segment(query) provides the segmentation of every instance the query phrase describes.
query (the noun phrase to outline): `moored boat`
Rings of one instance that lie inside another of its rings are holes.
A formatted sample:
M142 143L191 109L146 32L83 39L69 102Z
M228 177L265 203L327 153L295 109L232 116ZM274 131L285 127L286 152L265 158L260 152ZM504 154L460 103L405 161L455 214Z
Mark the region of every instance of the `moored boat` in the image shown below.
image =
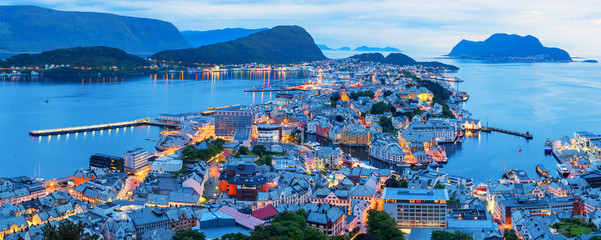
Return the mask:
M570 173L566 165L564 164L557 164L557 168L558 172L561 176L565 177L569 176Z
M549 177L549 171L545 168L543 164L538 164L536 167L536 172L541 176L545 177Z
M552 152L552 142L550 138L547 138L545 141L545 149L544 147L545 154L551 154Z

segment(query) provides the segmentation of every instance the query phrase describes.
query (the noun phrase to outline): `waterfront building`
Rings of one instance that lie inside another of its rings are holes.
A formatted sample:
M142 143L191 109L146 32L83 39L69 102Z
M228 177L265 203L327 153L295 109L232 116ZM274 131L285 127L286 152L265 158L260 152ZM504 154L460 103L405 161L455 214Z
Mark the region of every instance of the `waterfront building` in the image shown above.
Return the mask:
M123 158L125 161L125 167L128 172L132 174L136 174L142 171L146 168L148 167L148 160L149 156L147 151L144 149L139 147L132 150L126 151L128 152L123 153Z
M455 127L453 127L450 123L446 122L438 121L434 121L436 122L421 124L423 123L414 123L409 126L405 131L413 133L418 133L431 132L433 135L437 143L448 143L454 141L458 133Z
M89 164L90 168L107 168L111 170L112 171L118 171L123 172L125 169L125 162L123 158L121 157L103 154L98 153L96 154L95 154L90 157Z
M382 206L382 210L386 212L396 220L399 228L408 229L415 227L424 228L447 228L447 218L446 203L449 199L448 193L446 189L412 189L390 188L384 188L382 195L380 206Z
M77 170L73 176L73 182L74 186L77 186L82 184L100 177L106 174L106 172L104 168L92 168L94 169Z
M219 138L223 138L229 140L233 139L233 138L237 129L251 129L253 125L254 117L253 113L250 111L243 110L239 107L231 107L227 108L223 108L215 110L215 136Z
M183 123L194 118L202 117L202 114L198 113L182 113L180 114L160 114L159 117L159 121L169 122L182 123Z
M294 95L290 93L277 93L274 100L273 101L274 104L279 105L287 105L293 102L294 100Z
M268 124L257 124L257 142L260 143L275 143L279 142L282 138L282 127L278 125Z
M14 183L7 178L4 178L0 177L0 193L14 190L15 185L14 184Z
M369 155L374 158L390 163L399 164L403 164L405 161L405 154L402 147L395 140L391 140L377 139L370 144Z
M345 145L356 146L367 146L370 144L371 136L372 138L371 132L364 129L356 129L352 128L354 129L348 129L343 131L340 138L340 143Z

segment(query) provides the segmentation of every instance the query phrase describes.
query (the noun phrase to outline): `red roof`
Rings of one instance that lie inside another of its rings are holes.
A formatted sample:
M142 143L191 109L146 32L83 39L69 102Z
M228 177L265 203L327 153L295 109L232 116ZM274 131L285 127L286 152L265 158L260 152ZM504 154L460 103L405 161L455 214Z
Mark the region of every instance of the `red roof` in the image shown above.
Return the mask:
M259 209L252 211L252 214L250 214L254 217L262 220L276 215L279 213L273 206L269 205L269 206Z
M222 154L224 157L224 158L228 159L227 158L232 155L230 151L228 150L224 150Z

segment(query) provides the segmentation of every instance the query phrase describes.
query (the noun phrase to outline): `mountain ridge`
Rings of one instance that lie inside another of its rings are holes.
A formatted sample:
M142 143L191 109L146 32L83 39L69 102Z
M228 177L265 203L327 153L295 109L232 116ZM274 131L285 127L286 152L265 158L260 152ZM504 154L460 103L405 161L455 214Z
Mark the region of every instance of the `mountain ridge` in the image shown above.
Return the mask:
M419 65L429 67L441 68L445 68L452 71L456 71L460 69L453 65L446 64L439 62L434 61L430 62L420 62L416 61L412 58L402 53L391 53L384 57L384 55L380 53L364 53L360 54L356 54L348 58L356 59L360 61L369 61L383 63L393 64L403 66L408 66Z
M225 28L223 29L216 29L204 31L181 31L181 33L184 38L192 47L198 47L212 44L234 40L239 38L244 37L257 32L268 30L268 28L249 29L243 28Z
M276 27L234 40L200 47L176 50L168 50L159 52L152 55L151 58L159 60L172 61L181 61L185 63L235 64L249 63L254 62L272 64L278 64L311 61L327 59L316 45L310 34L304 28L297 26L276 26Z
M151 53L166 49L183 48L190 47L177 28L169 22L154 19L123 16L109 13L91 12L62 11L31 5L11 5L9 6L0 6L0 17L1 21L0 28L0 50L7 52L38 52L64 48L92 46L107 46L121 49L131 53Z

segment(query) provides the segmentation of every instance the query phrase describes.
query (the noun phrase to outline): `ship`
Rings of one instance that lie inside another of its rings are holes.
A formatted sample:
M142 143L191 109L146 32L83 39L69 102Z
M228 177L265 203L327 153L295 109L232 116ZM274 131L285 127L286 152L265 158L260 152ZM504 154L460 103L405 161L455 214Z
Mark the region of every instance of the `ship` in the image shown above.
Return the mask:
M434 169L441 167L443 167L443 164L442 163L434 162L430 164L430 167Z
M536 167L536 171L540 176L548 178L549 176L549 171L547 170L546 169L543 164L538 164Z
M561 176L565 177L569 176L570 173L566 165L564 164L557 164L557 168L558 172Z
M545 154L551 154L552 152L552 140L549 138L548 137L545 141L545 146L544 150Z

